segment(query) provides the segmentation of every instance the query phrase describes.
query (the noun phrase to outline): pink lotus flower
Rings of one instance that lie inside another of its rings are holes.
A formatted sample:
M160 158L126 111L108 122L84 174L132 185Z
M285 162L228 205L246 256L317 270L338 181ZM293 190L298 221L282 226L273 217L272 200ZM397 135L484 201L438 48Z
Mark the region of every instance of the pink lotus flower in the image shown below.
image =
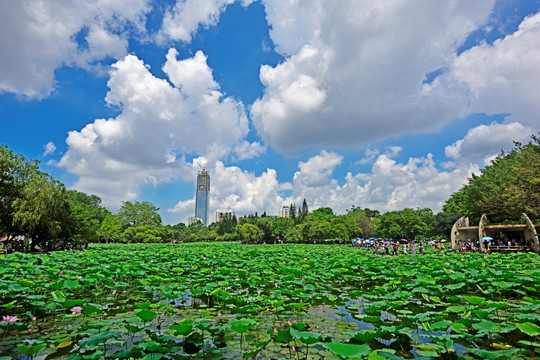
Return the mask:
M486 255L484 255L484 259L488 259L488 256Z
M71 310L72 314L77 314L82 313L80 312L84 309L80 306L74 306Z
M275 335L279 334L278 333L277 328L274 328L273 333Z
M452 274L456 272L453 270L448 271Z
M59 275L60 273L60 275L64 274L64 271L60 271Z
M37 321L37 319L38 318L34 317L33 316L32 321Z
M32 333L33 330L30 328L29 330L28 328L28 333Z
M451 264L449 262L445 262L445 265L448 266Z
M156 308L152 308L152 311L155 312L158 310Z
M296 350L294 346L292 348L292 352L296 352Z
M182 316L182 312L180 310L178 313L179 316Z
M2 322L13 323L15 323L19 321L19 318L16 316L11 316L7 315L9 316L3 316L2 318Z

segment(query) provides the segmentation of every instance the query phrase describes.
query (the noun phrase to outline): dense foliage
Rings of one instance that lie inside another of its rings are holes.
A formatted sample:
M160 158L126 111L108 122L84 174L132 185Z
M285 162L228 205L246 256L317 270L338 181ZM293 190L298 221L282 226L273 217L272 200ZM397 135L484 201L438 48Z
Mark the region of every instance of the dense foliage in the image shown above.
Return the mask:
M509 153L502 153L483 169L480 175L473 175L461 190L453 194L444 207L445 211L463 214L469 216L476 223L484 212L492 222L501 222L519 219L522 213L526 213L531 219L540 219L540 138L532 135L532 141L525 145L517 143Z
M344 215L336 215L330 207L322 207L310 212L306 198L300 206L290 204L288 218L267 217L265 212L260 216L256 213L238 218L228 214L221 222L204 226L200 222L186 226L181 223L173 226L163 225L158 208L148 202L125 202L115 214L103 207L99 197L68 189L49 175L39 170L39 164L14 153L5 146L0 146L0 236L12 237L22 235L32 240L26 244L28 249L49 248L59 243L73 242L78 243L102 242L145 243L191 242L206 240L229 241L241 241L249 243L272 243L285 241L291 243L348 242L352 239L359 238L381 237L387 239L448 238L453 223L462 215L468 215L474 224L484 212L492 222L514 221L525 211L533 220L540 219L540 138L533 136L533 141L526 145L516 144L511 152L499 156L478 175L474 175L462 189L451 196L440 213L434 214L431 209L404 209L381 214L376 210L352 206Z

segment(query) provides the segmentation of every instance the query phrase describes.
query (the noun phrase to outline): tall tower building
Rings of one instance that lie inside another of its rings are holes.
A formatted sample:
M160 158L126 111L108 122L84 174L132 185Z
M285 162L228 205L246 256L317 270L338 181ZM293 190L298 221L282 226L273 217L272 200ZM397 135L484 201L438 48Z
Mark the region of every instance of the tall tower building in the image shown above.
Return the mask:
M209 193L210 189L210 177L208 172L203 168L198 174L197 178L196 191L195 217L201 219L203 225L207 226L208 224Z

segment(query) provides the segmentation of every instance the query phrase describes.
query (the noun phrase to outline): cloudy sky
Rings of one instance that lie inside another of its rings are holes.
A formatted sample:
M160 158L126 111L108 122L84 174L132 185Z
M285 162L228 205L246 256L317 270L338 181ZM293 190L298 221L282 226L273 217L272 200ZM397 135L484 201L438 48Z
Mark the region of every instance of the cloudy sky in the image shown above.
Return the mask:
M211 172L210 210L231 209L239 215L265 211L276 216L282 206L307 200L311 210L327 205L342 214L353 205L386 211L412 207L429 207L438 212L445 200L502 149L510 150L513 141L527 142L540 128L540 0L416 0L172 0L162 1L140 0L72 0L3 0L0 4L0 143L28 158L40 160L43 168L69 187L100 196L107 207L116 209L125 201L149 201L159 207L164 223L175 224L194 215L195 180L200 164Z

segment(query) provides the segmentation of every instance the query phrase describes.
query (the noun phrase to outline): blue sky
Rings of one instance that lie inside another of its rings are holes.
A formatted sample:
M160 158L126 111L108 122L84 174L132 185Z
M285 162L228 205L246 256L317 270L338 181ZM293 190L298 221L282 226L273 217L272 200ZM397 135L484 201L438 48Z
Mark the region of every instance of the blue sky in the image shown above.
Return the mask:
M341 214L353 205L386 211L412 207L429 207L438 212L445 200L502 149L511 149L513 140L525 142L540 129L540 0L500 0L432 2L336 0L288 1L178 0L160 1L140 0L99 2L71 1L6 0L0 6L0 143L31 159L39 159L43 168L69 187L100 196L105 206L115 210L125 201L150 201L159 207L164 223L174 224L193 216L195 182L199 162L211 172L210 211L230 209L241 215L257 212L277 215L282 205L300 204L305 197L311 209L328 205Z

